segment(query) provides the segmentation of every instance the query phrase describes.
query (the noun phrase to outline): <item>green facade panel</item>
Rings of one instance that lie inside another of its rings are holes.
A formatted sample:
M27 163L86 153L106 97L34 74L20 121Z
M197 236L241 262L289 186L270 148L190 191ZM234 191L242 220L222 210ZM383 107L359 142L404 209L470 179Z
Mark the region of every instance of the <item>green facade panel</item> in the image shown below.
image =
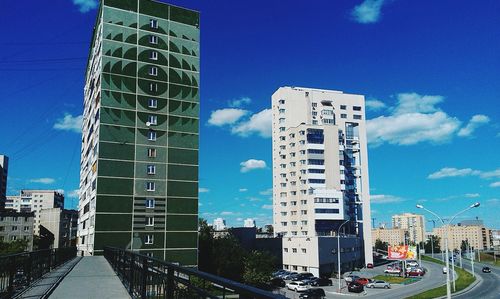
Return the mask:
M103 250L104 246L108 246L122 248L127 248L131 241L131 232L95 232L94 243L94 251L98 251Z
M134 94L117 92L115 91L103 90L101 93L102 102L102 106L113 107L125 109L135 109L136 105L136 97Z
M98 175L101 176L118 177L129 178L134 176L134 163L132 162L121 161L109 160L99 159L98 168Z
M198 152L197 150L181 149L177 149L171 148L168 152L168 159L169 163L188 164L198 165Z
M174 232L169 232L166 234L167 244L168 248L195 248L197 247L197 243L198 233L196 232L189 233L181 232L182 233Z
M169 196L190 197L197 197L198 193L198 183L196 182L186 182L172 181L168 181L168 186L167 195Z
M106 141L115 142L127 144L127 143L132 144L135 142L135 132L134 128L113 126L102 124L100 126L100 141Z
M183 265L196 265L197 263L197 257L198 253L196 249L190 249L188 250L167 250L165 260L171 262L177 262Z
M196 181L198 180L198 167L196 166L189 166L170 164L168 167L168 178L171 179L177 180Z
M101 142L99 146L99 157L105 159L129 160L134 160L135 149L134 145L119 143L111 143Z
M95 221L95 226L98 231L130 231L132 223L132 214L96 214Z
M126 126L135 126L135 119L136 119L134 111L115 109L114 108L102 107L100 111L100 118L101 124L106 124Z
M198 201L197 199L187 198L179 198L169 197L167 200L167 213L172 214L172 213L185 214L197 214L198 212Z
M125 10L133 11L137 11L137 0L104 0L104 4L105 6L109 6Z
M132 196L123 196L101 195L97 195L96 200L97 201L96 208L96 212L104 212L127 213L131 213L133 208L132 203Z
M112 178L98 177L97 192L98 194L123 195L133 195L133 184L134 180L129 178L130 179L120 178Z
M168 215L167 220L167 231L197 231L197 223L198 219L197 215Z

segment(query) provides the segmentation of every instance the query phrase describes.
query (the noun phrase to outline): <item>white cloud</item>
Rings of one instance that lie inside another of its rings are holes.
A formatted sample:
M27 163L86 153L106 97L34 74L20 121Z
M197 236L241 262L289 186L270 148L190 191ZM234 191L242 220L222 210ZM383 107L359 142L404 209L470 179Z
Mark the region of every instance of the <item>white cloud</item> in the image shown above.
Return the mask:
M379 100L375 99L365 100L365 105L368 110L376 111L386 108L386 104L383 102Z
M235 107L237 108L242 106L247 105L251 103L251 99L247 97L241 97L243 98L233 100L228 103L230 107Z
M474 170L470 168L466 168L460 169L448 167L445 167L427 176L428 179L439 179L447 177L462 177L472 175L476 175L480 174L480 172L476 170Z
M488 200L487 201L487 202L495 204L500 202L500 199L496 198L492 198Z
M85 13L93 9L96 9L98 6L98 0L73 0L73 3L79 7L80 12Z
M210 190L207 188L200 187L198 190L199 193L208 193Z
M240 171L244 173L248 172L255 169L259 169L266 168L266 162L262 160L250 159L246 161L240 163L241 168Z
M475 198L480 197L480 194L478 193L469 193L465 194L465 197L470 198Z
M264 209L273 209L273 206L271 205L262 205L261 208Z
M224 109L220 109L213 111L212 112L208 122L209 125L217 126L230 125L234 124L244 116L249 113L247 110L232 108L226 108Z
M239 123L232 128L232 133L240 136L245 137L254 134L256 134L266 138L271 136L272 126L272 113L271 109L266 109L254 114L247 120Z
M70 114L66 113L63 118L57 120L53 127L54 129L70 131L78 133L81 133L82 128L83 116L81 115L77 116L73 116Z
M246 188L241 188L240 187L239 192L246 192L249 190Z
M254 197L248 197L249 201L253 202L258 201L262 201L262 199Z
M79 194L80 190L79 189L76 189L71 191L67 194L68 199L69 198L79 198Z
M274 189L270 188L259 192L259 194L264 195L272 195L273 190Z
M394 203L403 201L403 199L399 197L391 195L370 195L371 203L376 204Z
M475 130L479 127L489 122L490 120L489 116L479 114L473 116L466 126L461 129L460 130L457 135L461 137L470 137Z
M354 7L351 13L353 18L356 22L364 24L375 23L380 19L381 9L384 3L384 0L365 0L360 4Z
M394 114L419 113L430 113L435 112L440 110L434 105L436 105L444 100L444 97L439 95L422 95L415 93L401 93L397 95L398 102L397 105L394 109Z
M486 178L484 179L493 178L500 178L500 168L492 171L484 171L480 173L481 178Z
M32 183L49 184L53 184L55 181L55 179L51 178L37 178L35 179L31 179L30 182Z
M230 211L224 211L220 213L220 215L225 216L231 215L235 215L235 213Z
M494 182L489 185L489 186L493 188L500 187L500 181L496 181L498 182Z

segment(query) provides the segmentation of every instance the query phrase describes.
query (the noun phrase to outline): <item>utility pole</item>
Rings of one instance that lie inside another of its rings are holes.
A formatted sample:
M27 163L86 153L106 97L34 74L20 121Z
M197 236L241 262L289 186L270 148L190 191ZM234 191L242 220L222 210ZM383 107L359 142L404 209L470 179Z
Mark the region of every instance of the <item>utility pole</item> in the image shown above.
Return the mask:
M371 218L372 222L372 229L375 229L375 222L376 218L374 217Z

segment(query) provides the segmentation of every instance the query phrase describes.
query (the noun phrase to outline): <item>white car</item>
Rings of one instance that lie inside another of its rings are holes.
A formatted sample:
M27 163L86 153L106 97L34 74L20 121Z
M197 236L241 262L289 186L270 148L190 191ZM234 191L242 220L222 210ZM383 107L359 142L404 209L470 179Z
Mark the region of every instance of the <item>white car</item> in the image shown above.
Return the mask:
M384 273L393 274L398 274L402 271L398 268L388 268L384 270Z
M407 267L415 267L419 266L418 262L416 261L409 261L407 262L406 263Z
M367 288L384 288L388 289L392 287L391 286L390 283L381 280L378 280L371 282L366 285Z
M298 292L302 292L307 290L307 285L304 283L300 281L293 281L289 283L285 286L290 290L296 291Z
M447 268L445 267L443 267L442 272L443 274L447 274Z

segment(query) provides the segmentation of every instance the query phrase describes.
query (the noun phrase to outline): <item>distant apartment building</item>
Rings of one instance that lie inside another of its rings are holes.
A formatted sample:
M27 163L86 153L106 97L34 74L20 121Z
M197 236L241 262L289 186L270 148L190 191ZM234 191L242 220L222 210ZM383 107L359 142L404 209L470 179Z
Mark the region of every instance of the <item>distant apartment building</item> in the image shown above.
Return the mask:
M6 196L5 207L5 209L9 209L13 210L20 211L20 196L18 195L14 196Z
M492 241L492 245L495 249L496 250L500 250L500 230L498 229L493 229L495 230L491 230Z
M54 235L54 239L53 248L62 248L67 247L76 246L76 238L78 218L78 211L74 210L70 210L58 208L51 208L47 209L40 210L40 226L42 226L48 230Z
M248 218L244 220L244 227L250 228L252 227L256 227L256 223L254 219L250 218Z
M102 254L104 246L113 246L136 251L169 261L192 266L197 265L199 111L200 55L200 24L198 12L157 1L145 0L102 0L100 4L94 28L85 77L80 181L78 249L90 255Z
M377 239L387 243L392 246L396 245L405 244L405 237L407 237L407 230L399 228L375 228L377 229L372 229L372 246L375 246L375 243Z
M8 168L8 161L9 161L8 157L4 155L0 155L0 210L2 210L5 206L6 196L7 192L7 188Z
M448 245L451 250L461 248L462 241L467 241L473 249L489 249L493 247L491 230L487 228L482 225L472 225L468 226L460 225L454 225L450 226L445 226L433 229L433 235L440 237L444 245L445 238L447 231L449 237L448 241Z
M418 244L426 240L425 235L425 216L411 213L405 213L401 214L392 216L392 228L398 228L403 229L407 231L406 236L406 242L411 243Z
M226 221L222 218L215 218L213 222L213 229L216 231L222 231L226 229Z
M56 190L21 190L19 196L8 196L7 208L20 212L34 212L34 234L39 236L40 215L41 210L45 209L58 208L64 208L64 194Z
M274 234L283 237L283 263L285 269L295 269L312 272L316 275L323 274L323 269L328 272L337 262L336 256L331 254L336 241L326 240L321 238L333 238L341 227L340 234L351 238L343 243L353 250L352 256L357 258L358 266L373 262L371 233L367 146L364 97L360 95L348 94L338 91L293 87L281 87L272 96L273 194L273 206ZM340 262L348 261L347 257Z
M33 247L33 240L34 214L29 212L19 212L11 210L2 210L0 213L0 242L10 242L18 240L26 240L28 244L27 249L28 251L32 251Z

